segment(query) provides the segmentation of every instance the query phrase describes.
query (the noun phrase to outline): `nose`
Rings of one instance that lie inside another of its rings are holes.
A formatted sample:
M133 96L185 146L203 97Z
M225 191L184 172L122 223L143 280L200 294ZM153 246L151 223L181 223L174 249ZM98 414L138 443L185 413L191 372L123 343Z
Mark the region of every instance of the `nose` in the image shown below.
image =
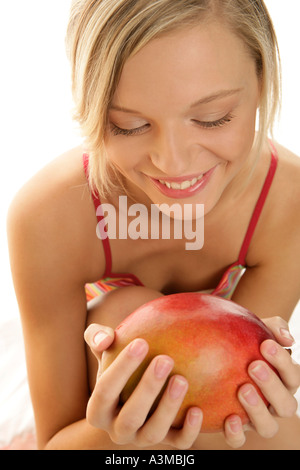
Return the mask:
M166 175L170 175L175 177L184 174L191 165L187 139L184 136L175 126L168 126L170 127L159 130L153 141L152 147L150 153L150 157L153 165Z

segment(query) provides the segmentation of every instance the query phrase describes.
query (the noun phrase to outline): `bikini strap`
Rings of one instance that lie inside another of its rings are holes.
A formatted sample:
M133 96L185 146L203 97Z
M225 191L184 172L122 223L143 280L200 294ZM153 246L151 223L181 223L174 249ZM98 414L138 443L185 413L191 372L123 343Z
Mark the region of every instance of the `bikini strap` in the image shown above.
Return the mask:
M258 222L261 213L272 183L277 168L278 160L278 155L277 151L275 147L271 141L269 141L272 149L271 156L271 161L268 173L265 180L263 187L258 200L255 207L252 217L249 224L248 229L241 248L238 260L238 264L244 266L246 265L245 260L251 240Z
M111 273L112 267L112 258L110 244L108 236L106 237L101 237L103 245L105 255L106 267L104 277L109 277ZM100 199L99 194L94 191L91 191L93 201L96 211L96 215L98 223L103 220L104 216ZM83 156L83 165L87 180L89 181L89 155L85 153ZM103 228L106 230L106 227Z

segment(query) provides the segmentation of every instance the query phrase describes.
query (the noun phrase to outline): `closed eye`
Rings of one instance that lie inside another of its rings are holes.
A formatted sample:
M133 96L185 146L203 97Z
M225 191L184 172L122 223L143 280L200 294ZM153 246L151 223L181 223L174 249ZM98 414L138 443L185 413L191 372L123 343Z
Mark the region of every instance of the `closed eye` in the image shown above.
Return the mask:
M212 121L202 121L194 120L192 121L203 128L208 129L212 129L221 127L229 123L233 120L234 116L230 113L224 117L218 120Z
M145 131L149 126L149 124L146 124L140 127L131 129L127 129L121 128L112 123L111 126L111 131L114 136L122 135L125 136L130 136L137 135Z
M220 119L213 121L207 121L191 120L196 124L201 127L205 129L210 129L219 128L229 123L233 120L234 116L230 113ZM140 127L131 129L121 128L112 123L111 124L111 131L114 136L122 135L123 136L133 136L138 135L142 133L147 129L148 129L150 125L146 124Z

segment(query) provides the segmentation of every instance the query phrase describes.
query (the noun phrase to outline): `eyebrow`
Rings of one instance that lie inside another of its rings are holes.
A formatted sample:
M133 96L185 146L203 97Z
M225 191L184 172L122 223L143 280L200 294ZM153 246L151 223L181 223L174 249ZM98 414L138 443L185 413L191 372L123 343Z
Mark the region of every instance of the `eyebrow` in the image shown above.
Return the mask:
M239 89L226 90L222 90L213 94L203 98L197 101L190 106L190 108L193 108L202 104L206 104L211 102L237 94L243 90L242 88L237 88Z
M205 104L222 99L227 97L232 96L242 91L242 87L237 89L227 90L222 90L220 91L207 96L197 101L190 105L189 109L191 109L200 105ZM125 113L136 114L142 114L138 111L134 110L120 106L112 104L109 108L111 110L120 111Z

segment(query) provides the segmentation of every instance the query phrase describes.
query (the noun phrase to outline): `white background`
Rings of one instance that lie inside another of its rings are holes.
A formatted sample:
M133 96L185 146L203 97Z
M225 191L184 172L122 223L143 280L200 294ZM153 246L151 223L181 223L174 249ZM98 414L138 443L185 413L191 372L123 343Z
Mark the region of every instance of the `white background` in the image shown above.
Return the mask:
M21 186L37 171L52 159L80 142L79 133L71 118L72 106L69 65L65 54L64 41L71 0L16 0L12 1L0 0L0 54L1 60L0 89L1 174L0 222L0 261L1 297L0 322L18 314L9 268L6 238L6 214L10 201ZM299 118L300 106L299 84L300 80L299 55L300 37L299 21L300 13L300 0L266 0L276 28L281 51L283 67L283 106L280 124L277 126L276 139L300 156Z
M9 444L15 436L34 431L34 422L29 393L17 302L14 293L9 266L6 237L6 215L11 200L21 186L35 173L52 159L80 142L79 133L71 118L72 102L70 88L70 72L65 53L64 41L71 0L0 0L0 130L1 134L0 187L0 269L1 289L0 328L0 446ZM266 0L276 27L282 56L284 85L282 114L280 123L277 127L276 139L300 156L299 118L300 102L299 87L300 79L299 58L300 30L298 26L300 14L300 0ZM298 308L292 319L291 325L293 334L297 333L300 343L300 309ZM294 351L295 360L300 361L300 347ZM290 197L287 193L282 197ZM300 404L300 390L298 398Z

